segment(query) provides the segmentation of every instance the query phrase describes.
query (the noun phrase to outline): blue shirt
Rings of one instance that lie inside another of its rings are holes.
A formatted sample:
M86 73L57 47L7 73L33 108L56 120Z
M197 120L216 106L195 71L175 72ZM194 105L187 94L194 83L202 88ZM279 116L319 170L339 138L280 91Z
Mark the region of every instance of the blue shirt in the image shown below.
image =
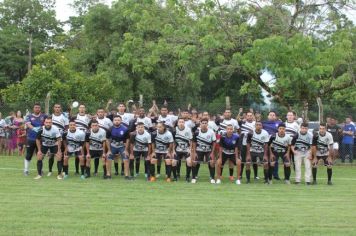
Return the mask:
M345 144L352 144L354 143L353 138L353 137L355 133L355 126L351 124L346 124L343 129L343 131L352 131L353 133L353 135L345 134L343 136L342 143Z
M110 130L107 135L111 140L111 146L116 148L124 146L127 139L128 139L129 135L129 129L123 124L122 123L119 127L113 126Z
M277 120L275 121L264 121L262 122L263 128L263 129L267 131L269 135L274 135L278 132L278 128L279 124L284 123L281 121Z
M227 135L223 135L220 139L219 145L223 148L223 152L226 154L235 154L235 148L238 147L239 135L234 133L233 133L231 137L227 137Z
M26 117L26 124L30 124L35 128L31 129L27 128L27 139L33 141L35 141L37 137L37 134L40 129L44 124L44 120L46 119L47 115L43 114L40 114L37 116L33 114L31 114Z

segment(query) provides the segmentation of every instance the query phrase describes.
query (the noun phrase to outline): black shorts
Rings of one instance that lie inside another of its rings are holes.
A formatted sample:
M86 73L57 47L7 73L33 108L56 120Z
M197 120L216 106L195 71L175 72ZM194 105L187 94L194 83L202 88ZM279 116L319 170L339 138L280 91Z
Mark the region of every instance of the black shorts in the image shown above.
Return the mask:
M45 155L48 151L50 154L56 154L58 152L58 148L57 144L56 146L43 146L42 144L41 148L41 152Z
M168 158L167 153L155 153L155 159L158 159L156 160L161 161L163 159L169 159L169 156Z
M185 158L185 159L189 157L191 155L187 152L176 152L175 158L173 159L177 160L181 160Z
M286 153L279 153L273 152L273 154L275 158L274 157L274 162L278 162L279 158L280 158L282 159L284 164L286 164L290 163L290 160L289 160L285 157Z
M224 165L227 160L231 161L235 166L236 164L236 159L235 154L230 154L222 153L222 165Z
M254 164L262 162L264 163L269 161L268 160L264 160L264 153L254 153L252 152L250 153L251 157L251 162Z
M141 157L145 159L147 159L148 155L148 151L134 151L133 154L134 154L134 158L136 159L140 159Z
M69 158L73 156L78 157L81 155L81 151L77 151L73 152L68 152L68 158Z
M332 166L333 164L333 162L330 162L326 159L328 159L328 156L317 156L318 163L320 159L322 159L324 163L324 166ZM316 164L317 166L317 163Z
M210 152L201 152L197 151L196 153L196 157L195 162L201 163L205 162L209 162L211 159L210 154L212 153Z
M241 149L241 153L240 154L241 158L240 158L243 163L247 162L246 161L247 151L247 146L243 145L242 145Z
M103 154L103 150L91 150L89 151L91 158L92 159L101 158Z

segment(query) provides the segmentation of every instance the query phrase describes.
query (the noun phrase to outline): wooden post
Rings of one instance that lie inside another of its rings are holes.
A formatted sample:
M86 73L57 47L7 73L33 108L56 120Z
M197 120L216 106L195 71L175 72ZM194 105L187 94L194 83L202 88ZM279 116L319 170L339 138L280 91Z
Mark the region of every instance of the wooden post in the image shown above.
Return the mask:
M323 117L324 119L323 114L323 107L322 102L320 97L317 97L317 102L319 110L319 122L322 123L323 121Z
M226 109L231 109L230 97L228 96L227 95L225 99L226 103Z
M143 106L143 96L141 93L139 96L139 107L142 108Z
M51 92L48 92L46 96L45 103L45 114L49 114L49 104L50 100Z

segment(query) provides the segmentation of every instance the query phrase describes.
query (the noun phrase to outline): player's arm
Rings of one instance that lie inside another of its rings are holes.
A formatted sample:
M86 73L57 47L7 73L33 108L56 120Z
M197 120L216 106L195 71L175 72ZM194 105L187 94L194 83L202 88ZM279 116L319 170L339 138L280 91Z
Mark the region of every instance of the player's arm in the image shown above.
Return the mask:
M252 139L252 133L248 133L247 135L246 148L246 153L247 159L250 159L251 156L250 151Z
M132 132L131 131L129 141L130 143L129 154L133 156L133 151L135 138L135 134L136 133ZM150 153L149 151L148 154Z
M311 157L314 162L317 160L316 154L317 150L317 144L318 136L316 135L314 135L313 138L311 152L312 157L311 155Z
M89 152L90 148L90 135L89 131L86 135L85 141L85 145L87 152L87 157L91 158L90 157L90 150Z
M42 128L37 134L36 140L36 144L38 152L38 156L41 156L42 155L41 148L41 137L43 130L42 132Z
M268 144L268 150L270 154L270 158L273 159L274 159L274 155L272 149L272 144L275 138L276 137L272 136L271 137Z

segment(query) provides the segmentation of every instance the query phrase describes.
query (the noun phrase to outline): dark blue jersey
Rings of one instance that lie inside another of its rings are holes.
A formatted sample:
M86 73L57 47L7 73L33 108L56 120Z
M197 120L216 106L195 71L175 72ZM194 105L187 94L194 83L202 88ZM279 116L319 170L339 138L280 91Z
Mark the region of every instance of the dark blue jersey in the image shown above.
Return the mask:
M31 129L27 129L27 139L33 141L35 141L37 137L37 134L40 129L44 124L44 121L48 115L42 114L37 115L31 114L27 116L26 120L26 124L30 124L35 128Z
M230 137L226 136L228 135L223 135L220 139L219 145L223 148L222 152L229 155L234 154L235 154L235 148L238 147L239 135L235 133Z
M278 126L282 123L284 122L277 120L275 121L264 121L262 122L263 128L263 129L267 131L269 135L275 135L278 131Z
M125 145L126 141L129 137L129 128L122 124L118 127L114 126L108 131L107 136L107 137L112 140L110 142L112 147L117 147L115 148L121 147Z

